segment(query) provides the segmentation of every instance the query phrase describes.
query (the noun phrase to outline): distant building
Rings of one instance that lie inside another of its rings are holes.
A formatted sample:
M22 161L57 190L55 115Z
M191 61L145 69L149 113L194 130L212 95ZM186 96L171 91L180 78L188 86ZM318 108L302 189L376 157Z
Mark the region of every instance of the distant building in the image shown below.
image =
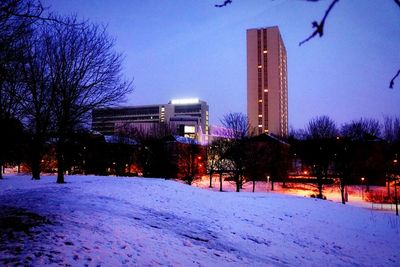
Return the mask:
M168 124L179 135L186 137L194 138L202 142L208 142L209 126L209 109L207 103L198 99L178 99L172 100L167 104L163 104L138 106L114 107L112 108L96 109L92 111L92 130L97 131L105 135L112 135L127 127L132 127L144 130L150 130L155 126L161 123Z
M288 92L287 69L287 56L285 47L281 35L277 26L265 28L253 29L247 30L247 113L251 127L255 130L257 134L267 133L279 136L287 136L288 132Z

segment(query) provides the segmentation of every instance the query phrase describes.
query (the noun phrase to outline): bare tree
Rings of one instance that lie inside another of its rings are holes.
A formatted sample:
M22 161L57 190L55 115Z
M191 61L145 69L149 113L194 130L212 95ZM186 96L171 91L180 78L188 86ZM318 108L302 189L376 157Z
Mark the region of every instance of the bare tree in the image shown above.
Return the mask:
M381 133L381 125L378 120L361 118L361 119L344 124L341 129L342 141L341 139L337 148L342 147L342 151L338 151L338 155L342 154L343 162L338 161L340 173L339 177L342 184L349 180L352 173L357 172L366 178L367 190L376 173L380 168L379 166L382 161L380 155L381 155L377 141L381 141L380 137Z
M213 140L212 144L211 144L213 156L213 172L219 175L219 191L222 192L223 190L223 175L227 173L228 173L228 168L229 170L231 164L230 163L228 159L227 161L226 155L229 145L230 141L224 138L218 138L214 140ZM212 179L211 175L209 179ZM210 180L210 184L211 186L211 182Z
M19 110L19 92L24 82L21 78L21 66L26 63L27 52L30 48L30 44L25 40L34 34L35 25L39 21L58 21L54 18L51 18L50 14L47 16L43 16L45 9L39 0L4 0L0 2L0 93L0 117L17 117Z
M390 196L390 184L393 180L396 174L399 175L399 170L400 146L400 117L385 117L383 125L383 136L388 144L388 151L386 151L387 173L387 192L389 198ZM395 167L395 166L397 166L397 171Z
M199 171L199 167L201 160L201 147L199 143L195 140L190 138L185 138L185 143L178 143L178 164L179 172L182 177L180 178L184 181L190 186L198 177Z
M216 142L213 142L207 146L207 169L209 176L209 188L212 188L212 179L215 172L216 174L217 168L216 168L218 157L218 148Z
M236 186L236 192L239 192L242 187L244 182L245 160L246 155L244 154L245 148L246 140L251 134L250 127L247 116L241 113L230 113L225 115L222 121L223 126L229 130L228 134L229 138L227 142L227 147L225 155L224 154L225 159L229 160L231 168L230 173L231 178L235 182Z
M21 88L20 67L25 58L25 52L27 48L22 40L32 34L31 25L36 21L27 17L20 17L16 14L30 14L34 16L39 16L41 13L41 9L37 6L36 6L34 1L16 0L5 0L0 2L0 87L0 118L6 118L15 117L18 109L18 102L17 98L19 89Z
M21 93L24 87L24 82L22 78L22 70L21 68L26 61L26 53L29 48L25 40L31 36L33 31L32 26L42 14L43 9L39 1L31 0L5 0L0 2L0 94L0 118L1 124L7 128L7 131L14 128L7 124L17 119L21 119L21 104L20 106ZM5 159L6 148L6 144L2 144L0 151L0 167L2 167L1 159ZM9 135L11 138L10 134L4 133L4 136ZM1 142L10 142L4 139Z
M327 116L320 116L311 120L308 125L306 130L308 138L315 139L324 139L335 138L338 134L337 126L336 125L334 121L332 120Z
M57 137L57 158L58 168L57 183L64 183L64 157L65 143L72 132L87 121L91 111L95 108L99 108L118 103L132 90L132 82L123 80L121 72L122 64L122 56L114 51L114 42L107 34L104 28L85 22L79 24L75 18L66 18L63 23L53 23L51 37L46 44L51 87L55 95L54 116L54 130Z
M383 129L383 136L385 140L392 143L395 142L400 142L400 118L398 117L386 117L384 118Z
M318 198L323 198L323 185L326 178L328 178L328 172L330 164L334 159L334 152L333 150L335 146L334 142L338 134L338 131L335 122L326 116L322 116L315 118L310 121L306 130L307 134L307 138L304 143L305 145L302 150L302 156L309 165L312 166L313 172L317 179Z
M169 150L173 150L173 148L166 145L165 140L173 135L174 133L173 127L168 123L156 123L148 127L142 126L136 126L131 124L127 124L119 128L119 130L123 131L127 136L136 140L139 142L139 150L137 156L138 164L144 176L149 177L171 177L176 171L173 162L172 156Z
M381 127L379 121L378 121L374 119L365 119L361 118L359 120L344 124L341 128L341 135L344 137L354 140L360 140L365 139L367 135L377 137L381 136L380 135L380 131Z
M252 140L248 140L245 144L245 150L242 152L246 154L245 155L244 163L245 167L245 174L248 181L252 183L252 191L255 192L255 186L257 181L261 181L265 179L267 175L268 170L267 169L271 162L271 156L269 147L267 143L256 139Z
M228 129L226 132L227 137L236 140L238 140L243 139L253 134L252 133L251 128L246 115L242 113L229 113L225 115L221 121L224 127Z
M40 165L44 150L44 146L49 137L52 125L53 113L55 102L55 95L56 93L51 84L51 70L49 64L49 59L50 55L47 49L51 42L52 36L49 32L50 30L49 25L44 24L37 28L35 34L24 39L25 45L30 48L26 50L26 59L22 69L22 77L24 81L24 90L20 92L19 99L21 105L22 113L31 137L29 141L31 147L29 155L33 180L40 180Z

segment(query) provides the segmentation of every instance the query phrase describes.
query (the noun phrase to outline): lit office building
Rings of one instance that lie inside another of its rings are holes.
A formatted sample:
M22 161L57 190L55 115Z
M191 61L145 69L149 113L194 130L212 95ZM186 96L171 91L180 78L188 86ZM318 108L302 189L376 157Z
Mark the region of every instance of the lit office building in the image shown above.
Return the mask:
M277 26L265 28L253 29L247 30L247 113L251 127L255 130L257 134L267 133L279 136L287 136L288 132L288 92L287 69L287 56L285 47L281 35Z
M208 142L209 124L209 109L207 103L198 99L177 99L171 101L167 104L136 106L117 107L98 109L93 110L92 115L92 130L97 131L105 135L112 135L119 131L129 128L133 128L140 129L144 131L149 131L156 126L162 123L168 124L174 132L179 135L196 139L202 142Z

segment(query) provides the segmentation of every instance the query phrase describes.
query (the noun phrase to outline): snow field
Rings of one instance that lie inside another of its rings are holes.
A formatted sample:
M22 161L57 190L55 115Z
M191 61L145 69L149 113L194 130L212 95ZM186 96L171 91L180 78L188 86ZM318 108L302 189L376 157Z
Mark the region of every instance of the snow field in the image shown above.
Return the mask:
M394 215L322 200L271 193L256 193L214 192L163 179L86 176L66 176L67 184L57 185L55 176L45 176L39 181L31 181L28 176L10 176L0 182L0 265L8 265L113 266L297 266L400 266L400 219ZM32 227L27 231L17 231L1 226L1 220L12 215L16 209L37 214L46 218L45 222Z

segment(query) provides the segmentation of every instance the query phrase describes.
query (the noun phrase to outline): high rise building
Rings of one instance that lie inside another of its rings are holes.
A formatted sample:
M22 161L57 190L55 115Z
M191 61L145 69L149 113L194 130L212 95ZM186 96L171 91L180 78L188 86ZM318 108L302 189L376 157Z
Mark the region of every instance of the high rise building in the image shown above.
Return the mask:
M198 99L175 99L166 104L161 104L141 106L114 107L112 108L94 109L92 112L92 129L106 135L112 135L127 128L137 128L145 131L150 130L156 125L162 123L168 124L175 133L186 137L195 138L199 141L204 142L208 142L209 128L209 108L206 102Z
M283 137L288 135L288 92L287 69L287 56L285 47L279 30L277 26L247 30L247 113L250 125L257 134L268 133Z

